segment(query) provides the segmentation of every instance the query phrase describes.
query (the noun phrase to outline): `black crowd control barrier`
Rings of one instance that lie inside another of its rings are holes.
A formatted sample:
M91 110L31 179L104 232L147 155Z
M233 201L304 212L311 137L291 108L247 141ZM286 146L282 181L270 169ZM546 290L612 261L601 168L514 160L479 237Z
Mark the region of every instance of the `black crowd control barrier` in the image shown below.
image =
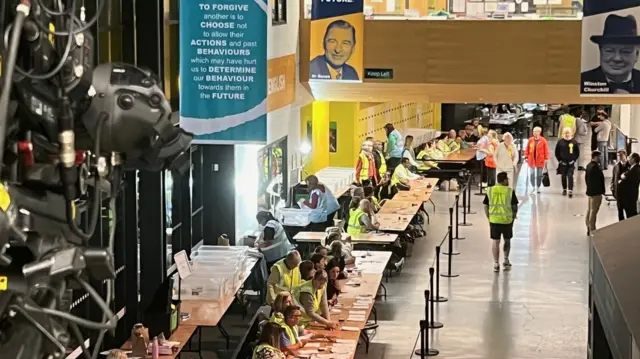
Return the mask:
M460 276L459 275L452 272L452 251L453 243L452 226L448 226L448 241L449 253L444 253L448 255L447 271L446 273L442 273L441 276L451 278Z
M447 237L447 235L439 245L435 247L436 255L435 266L435 296L432 296L432 300L440 303L449 301L447 300L449 299L443 296L440 296L440 262L441 246L444 241Z
M460 209L459 205L460 195L456 193L455 202L455 208L454 213L455 211L455 217L454 221L455 225L455 235L454 239L457 240L463 240L466 238L464 237L460 237L459 234L459 224L460 226L459 217L459 213ZM465 193L467 192L462 192Z
M415 354L423 358L431 356L435 356L439 354L439 351L430 347L429 338L428 321L429 323L429 307L427 303L425 306L425 319L420 321L420 332L419 336L420 342L420 348L415 350ZM425 290L425 300L428 300L430 294L429 290Z
M459 227L460 226L471 226L472 224L467 222L467 214L470 214L470 209L467 208L470 204L469 192L470 186L470 179L468 179L466 184L462 191L462 197L463 201L462 208L462 222L458 222Z
M429 267L429 287L430 297L426 299L425 305L430 305L429 313L430 315L428 327L431 329L439 329L444 326L442 323L435 320L435 310L434 306L435 300L434 296L435 291L434 286L434 273L435 271L433 267Z
M453 239L453 225L454 227L453 216L454 208L450 206L449 211L449 224L450 238ZM460 253L455 249L453 245L453 241L449 242L448 252L445 252L445 254L450 256L453 255L459 255Z
M467 183L467 207L466 214L476 214L476 212L472 212L471 207L471 201L472 203L471 197L472 199L471 192L471 177L469 177Z

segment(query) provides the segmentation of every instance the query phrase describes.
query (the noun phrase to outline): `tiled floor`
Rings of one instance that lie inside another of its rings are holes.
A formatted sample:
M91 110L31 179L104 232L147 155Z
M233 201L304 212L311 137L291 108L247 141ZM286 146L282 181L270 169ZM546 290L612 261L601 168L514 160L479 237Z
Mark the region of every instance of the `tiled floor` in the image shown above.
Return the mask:
M492 269L491 241L488 237L488 223L483 213L480 196L472 196L472 208L477 214L469 215L468 220L473 226L459 228L461 236L467 238L456 243L461 254L453 257L453 270L461 276L451 279L441 278L441 295L448 297L450 301L436 305L437 320L444 324L443 328L432 332L433 346L440 351L440 358L489 359L586 359L588 263L588 241L584 224L585 202L583 172L577 172L576 196L572 199L561 197L560 178L552 175L552 186L538 194L530 194L526 169L520 173L517 190L521 205L515 228L511 258L513 265L511 272L495 274ZM438 192L433 197L437 207L435 215L430 207L431 222L427 239L418 242L402 273L387 284L389 299L377 303L380 327L374 338L368 356L361 347L355 358L411 359L418 332L418 322L424 311L424 290L428 288L428 268L433 265L434 248L445 234L448 223L448 208L455 198L453 193ZM216 329L204 330L205 358L230 358L238 339L243 335L246 325L234 314L226 316L227 328L233 338L231 351L224 351ZM600 227L616 221L615 205L609 206L603 204L599 217ZM442 268L447 266L443 257Z
M479 212L467 218L474 226L460 228L460 236L467 238L458 242L459 255L453 257L453 269L461 276L451 279L441 278L441 294L449 298L449 302L436 304L436 319L444 324L443 328L432 332L432 346L438 349L442 358L487 359L571 359L586 358L587 328L588 249L589 244L584 223L586 200L583 172L578 172L576 195L571 199L561 196L560 177L552 176L552 187L542 190L542 194L532 194L525 169L520 174L516 191L521 203L512 243L511 258L513 265L511 272L494 273L492 269L491 241L488 237L488 223L482 211L482 196L473 196L472 211ZM423 291L428 287L428 269L432 264L433 248L445 234L448 223L447 204L453 202L453 194L437 193L433 199L438 206L436 215L431 215L429 239L416 245L414 255L403 272L388 285L390 295L388 301L378 305L381 324L369 354L359 353L357 358L405 359L410 357L418 332L418 322L424 309ZM615 205L609 206L603 203L598 223L601 227L616 221ZM443 257L442 264L443 268L447 265Z

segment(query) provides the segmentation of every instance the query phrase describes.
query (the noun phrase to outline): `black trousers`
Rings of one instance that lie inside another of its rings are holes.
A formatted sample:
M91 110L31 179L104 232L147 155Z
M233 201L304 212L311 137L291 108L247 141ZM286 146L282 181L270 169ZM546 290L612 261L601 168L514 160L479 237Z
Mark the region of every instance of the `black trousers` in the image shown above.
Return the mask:
M563 190L566 190L573 191L574 185L574 175L575 167L573 166L567 166L562 170L561 174L561 178L562 186Z
M625 214L627 219L637 215L638 213L637 204L637 200L625 200L627 201L617 202L618 210L618 214L619 220L625 220L624 216Z
M487 178L487 186L490 187L494 186L496 183L497 170L496 168L486 167L485 165L486 170L485 170Z
M387 170L391 173L393 173L396 167L402 162L402 158L396 157L389 157L391 158L387 159Z

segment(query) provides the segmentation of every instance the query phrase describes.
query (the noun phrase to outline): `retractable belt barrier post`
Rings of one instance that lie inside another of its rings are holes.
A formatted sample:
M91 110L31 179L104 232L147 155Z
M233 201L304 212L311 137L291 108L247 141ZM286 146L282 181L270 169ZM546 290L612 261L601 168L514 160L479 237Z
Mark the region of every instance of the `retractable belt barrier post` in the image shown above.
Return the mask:
M434 306L435 301L434 294L435 296L434 283L434 273L435 271L433 267L429 267L429 288L430 296L428 299L426 304L430 305L430 317L428 327L431 329L439 329L443 327L443 325L441 322L435 321L435 310Z
M463 240L466 238L464 237L460 237L459 234L459 224L460 226L459 219L459 205L460 195L456 193L455 202L455 217L454 221L455 225L455 237L454 239L459 240ZM465 193L467 192L462 192Z
M453 228L454 224L453 219L453 214L454 208L450 206L449 211L449 237L453 240ZM448 252L445 252L445 254L450 256L453 255L457 255L461 254L453 247L453 241L451 240L449 244Z
M470 182L471 176L467 184L467 206L466 214L476 214L476 212L472 212L471 209L472 196L471 195L471 180Z
M452 273L452 260L451 249L453 245L453 242L452 227L450 226L449 225L448 238L449 253L444 253L448 255L447 273L442 273L441 276L450 278L457 277L460 275Z
M467 208L469 204L470 200L468 193L469 192L470 184L470 177L467 181L465 186L462 191L463 198L462 211L462 222L457 224L460 226L469 226L473 225L471 223L467 223L467 215L469 211Z
M439 295L440 291L440 262L441 246L443 241L447 238L446 235L441 244L435 247L436 254L435 269L435 296L432 296L432 300L439 303L446 302L448 301L448 298Z
M435 356L439 354L438 350L430 348L428 327L429 317L429 308L428 303L425 303L425 319L420 321L420 349L415 350L414 354L423 358L431 356ZM431 291L427 290L425 292L425 300L428 300Z

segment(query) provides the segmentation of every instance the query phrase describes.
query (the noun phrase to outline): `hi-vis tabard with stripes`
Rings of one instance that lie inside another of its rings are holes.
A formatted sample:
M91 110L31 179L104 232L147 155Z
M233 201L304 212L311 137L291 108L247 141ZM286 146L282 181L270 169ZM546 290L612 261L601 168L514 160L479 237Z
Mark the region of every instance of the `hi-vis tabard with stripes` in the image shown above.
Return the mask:
M496 224L508 224L513 222L513 212L511 204L513 189L507 186L500 185L496 185L488 188L487 194L489 201L489 222Z

